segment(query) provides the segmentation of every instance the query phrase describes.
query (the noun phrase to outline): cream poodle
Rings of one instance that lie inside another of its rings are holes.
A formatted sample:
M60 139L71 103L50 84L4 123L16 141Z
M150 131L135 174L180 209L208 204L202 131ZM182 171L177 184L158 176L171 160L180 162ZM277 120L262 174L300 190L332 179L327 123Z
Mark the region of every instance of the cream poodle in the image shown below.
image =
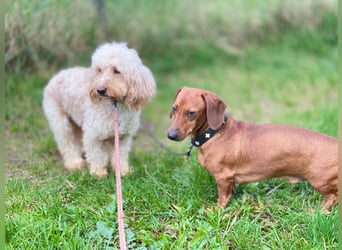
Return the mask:
M128 156L131 146L132 138L136 133L139 127L141 110L155 94L156 86L154 78L150 70L144 66L136 51L127 47L125 43L112 42L98 47L92 56L91 68L77 67L63 70L54 76L45 87L43 101L43 108L59 150L63 158L65 169L70 170L80 170L84 165L83 152L91 174L101 177L108 175L107 166L110 160L115 165L115 157L113 152L114 136L114 111L113 102L117 102L119 114L120 157L121 175L131 172L128 162Z

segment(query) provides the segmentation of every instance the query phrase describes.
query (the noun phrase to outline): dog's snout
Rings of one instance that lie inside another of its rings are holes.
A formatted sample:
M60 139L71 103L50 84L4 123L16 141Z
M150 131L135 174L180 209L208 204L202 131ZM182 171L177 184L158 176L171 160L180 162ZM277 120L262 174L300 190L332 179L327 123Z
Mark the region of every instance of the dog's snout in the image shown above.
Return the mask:
M99 95L104 96L105 95L107 90L104 86L100 86L99 88L98 86L96 90Z
M178 138L178 131L175 129L171 130L170 130L167 135L169 139L173 140L177 140Z

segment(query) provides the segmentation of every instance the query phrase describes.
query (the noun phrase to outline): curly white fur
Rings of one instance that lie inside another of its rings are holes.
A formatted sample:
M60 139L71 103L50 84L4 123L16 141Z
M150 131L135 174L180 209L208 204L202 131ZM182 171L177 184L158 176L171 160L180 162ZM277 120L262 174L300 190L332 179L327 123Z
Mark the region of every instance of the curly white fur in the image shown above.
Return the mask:
M113 101L117 102L119 114L120 157L121 176L131 171L128 162L128 156L131 146L131 142L139 127L141 110L155 94L156 88L154 77L149 69L143 65L136 51L128 48L125 43L113 43L105 44L97 48L92 57L91 68L78 67L62 70L51 79L44 89L43 108L59 150L63 158L65 169L70 170L80 169L85 165L82 155L84 151L90 173L100 177L108 175L107 166L110 160L115 165L115 157L113 151L114 122L113 117Z

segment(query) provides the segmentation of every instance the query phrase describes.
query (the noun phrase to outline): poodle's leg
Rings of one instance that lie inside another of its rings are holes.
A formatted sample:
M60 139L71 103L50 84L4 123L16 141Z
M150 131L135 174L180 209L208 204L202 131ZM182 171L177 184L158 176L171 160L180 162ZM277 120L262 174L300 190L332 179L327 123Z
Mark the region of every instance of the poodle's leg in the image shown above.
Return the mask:
M130 135L126 135L120 138L120 144L119 142L120 148L119 146L120 168L121 176L123 176L129 173L135 172L129 166L128 160L129 154L131 148L132 136ZM115 162L116 162L114 149L113 151L112 158L112 163L115 168Z
M84 161L82 157L82 144L80 136L81 133L80 128L75 125L63 111L59 105L51 98L44 98L43 105L44 110L59 150L63 158L64 164L65 169L70 171L75 170L81 169L84 165Z
M99 140L90 135L85 130L83 141L86 158L90 170L90 174L95 175L99 177L103 177L107 175L108 174L107 167L109 160L110 156L104 141Z

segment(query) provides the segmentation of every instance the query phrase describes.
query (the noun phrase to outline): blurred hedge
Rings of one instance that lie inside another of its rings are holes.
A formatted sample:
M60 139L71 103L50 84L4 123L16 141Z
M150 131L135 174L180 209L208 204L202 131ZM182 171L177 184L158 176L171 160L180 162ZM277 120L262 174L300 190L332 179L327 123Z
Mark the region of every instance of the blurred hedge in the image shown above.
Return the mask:
M241 1L235 0L199 1L184 0L162 1L157 0L121 1L104 1L104 16L95 8L95 1L76 0L72 1L62 0L57 1L51 0L15 0L7 2L5 20L5 64L7 72L16 72L32 70L43 70L49 67L57 67L83 63L89 65L90 61L89 56L96 46L105 41L127 41L129 46L137 49L142 56L148 60L158 60L170 65L180 63L180 57L184 62L196 59L203 60L212 56L210 49L216 54L239 56L244 48L252 44L258 44L274 42L287 34L293 34L296 39L294 46L307 47L320 52L321 43L337 45L337 0L318 0L314 1L304 0L249 0ZM161 69L166 66L161 64Z

